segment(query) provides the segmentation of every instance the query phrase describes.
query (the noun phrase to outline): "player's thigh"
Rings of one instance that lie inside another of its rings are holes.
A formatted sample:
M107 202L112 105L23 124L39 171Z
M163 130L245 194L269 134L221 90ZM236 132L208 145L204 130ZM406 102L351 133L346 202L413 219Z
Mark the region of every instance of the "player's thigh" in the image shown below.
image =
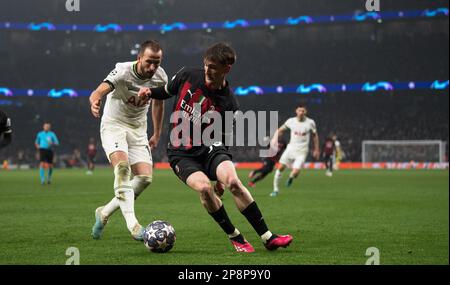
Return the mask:
M201 163L194 158L192 157L169 156L169 162L171 167L173 171L177 176L180 180L187 184L187 179L193 174L198 172L202 172L207 178L207 176L203 167ZM190 187L194 185L191 183Z
M112 153L111 153L109 157L109 160L112 166L115 167L119 162L123 162L124 161L128 162L128 155L126 152L120 151L116 151Z
M115 160L114 162L117 163L117 159L124 159L123 152L127 156L125 161L128 161L128 144L126 138L126 128L117 124L111 123L102 123L101 126L101 132L100 130L102 146L109 161L114 165L113 161L111 159Z
M307 154L308 153L303 152L302 153L298 153L292 165L293 170L298 172L303 166L305 162Z
M286 150L281 156L279 161L280 165L278 169L282 171L287 167L291 167L292 163L294 162L295 158L292 152L288 150Z
M148 165L153 165L151 149L150 148L148 142L146 130L145 128L141 128L137 129L128 129L126 134L126 138L128 146L128 153L130 164L133 165L140 164L142 169L145 167L144 171L148 169ZM147 167L145 165L146 163Z
M240 181L233 163L231 160L227 160L223 158L216 168L216 172L217 180L229 187L231 183Z

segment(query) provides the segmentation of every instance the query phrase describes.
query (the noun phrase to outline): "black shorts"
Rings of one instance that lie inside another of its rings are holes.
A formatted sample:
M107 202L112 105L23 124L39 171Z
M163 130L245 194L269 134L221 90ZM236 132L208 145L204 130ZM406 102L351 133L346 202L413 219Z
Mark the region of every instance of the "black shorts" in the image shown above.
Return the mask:
M260 167L260 171L264 173L269 173L273 170L275 166L275 162L272 160L268 158L267 158L263 160L263 165L261 169Z
M91 156L92 155L88 155L87 159L88 163L95 163L95 155Z
M39 149L40 155L40 162L43 162L51 164L53 163L53 157L54 155L52 150L48 149Z
M332 154L325 154L324 156L324 160L325 162L330 160L334 157L333 156Z
M205 148L203 152L196 156L169 155L169 162L172 169L177 176L185 183L190 175L196 172L200 171L204 173L211 181L216 181L217 177L216 172L218 165L224 161L232 160L232 156L225 147L221 146L217 147L213 146L212 148Z

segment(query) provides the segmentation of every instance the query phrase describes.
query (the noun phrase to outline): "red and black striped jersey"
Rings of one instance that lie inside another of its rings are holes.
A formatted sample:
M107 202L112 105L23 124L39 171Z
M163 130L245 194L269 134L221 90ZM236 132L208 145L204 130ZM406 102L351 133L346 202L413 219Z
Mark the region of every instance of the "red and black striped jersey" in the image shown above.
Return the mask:
M324 143L323 148L323 153L326 155L332 155L335 149L335 143L333 139L331 138L327 138Z
M170 123L168 155L195 156L209 146L201 138L205 129L209 126L214 123L214 115L219 115L221 119L221 135L211 133L210 136L220 137L220 142L225 145L226 136L225 131L230 122L226 120L234 120L234 114L239 108L238 102L228 83L221 89L211 89L205 85L205 70L200 68L188 68L184 67L170 80L166 86L166 92L175 97ZM198 130L201 129L201 135L194 134L194 125ZM233 121L230 125L233 126ZM213 142L218 144L218 141Z

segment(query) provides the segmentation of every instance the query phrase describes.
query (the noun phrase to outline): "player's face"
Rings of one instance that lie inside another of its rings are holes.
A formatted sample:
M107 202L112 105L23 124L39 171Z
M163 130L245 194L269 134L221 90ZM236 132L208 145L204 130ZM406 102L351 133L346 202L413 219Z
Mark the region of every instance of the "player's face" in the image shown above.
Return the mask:
M213 84L216 85L222 84L226 74L230 71L230 66L215 62L211 60L206 59L204 60L205 78L206 84L209 85Z
M138 56L138 70L140 74L141 75L146 78L152 78L159 66L160 66L162 58L162 50L156 52L149 48L146 48L142 55Z
M304 107L300 107L296 109L296 113L298 118L300 119L304 119L307 113L307 111Z
M44 132L45 131L49 131L51 129L51 125L47 123L43 125Z

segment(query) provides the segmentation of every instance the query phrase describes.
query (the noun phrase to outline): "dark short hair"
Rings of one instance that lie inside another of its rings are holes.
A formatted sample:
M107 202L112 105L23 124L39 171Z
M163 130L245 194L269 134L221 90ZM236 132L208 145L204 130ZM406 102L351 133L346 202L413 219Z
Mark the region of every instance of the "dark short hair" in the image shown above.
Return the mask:
M235 63L236 59L236 53L234 49L230 46L224 43L216 43L208 48L204 54L204 60L212 60L212 61L220 63L224 65L231 65Z
M300 105L297 105L296 109L301 108L307 109L306 105L302 104L298 104Z
M144 42L140 45L139 51L139 55L142 55L147 48L148 48L155 52L158 52L163 49L162 48L158 41L154 40L148 40Z

